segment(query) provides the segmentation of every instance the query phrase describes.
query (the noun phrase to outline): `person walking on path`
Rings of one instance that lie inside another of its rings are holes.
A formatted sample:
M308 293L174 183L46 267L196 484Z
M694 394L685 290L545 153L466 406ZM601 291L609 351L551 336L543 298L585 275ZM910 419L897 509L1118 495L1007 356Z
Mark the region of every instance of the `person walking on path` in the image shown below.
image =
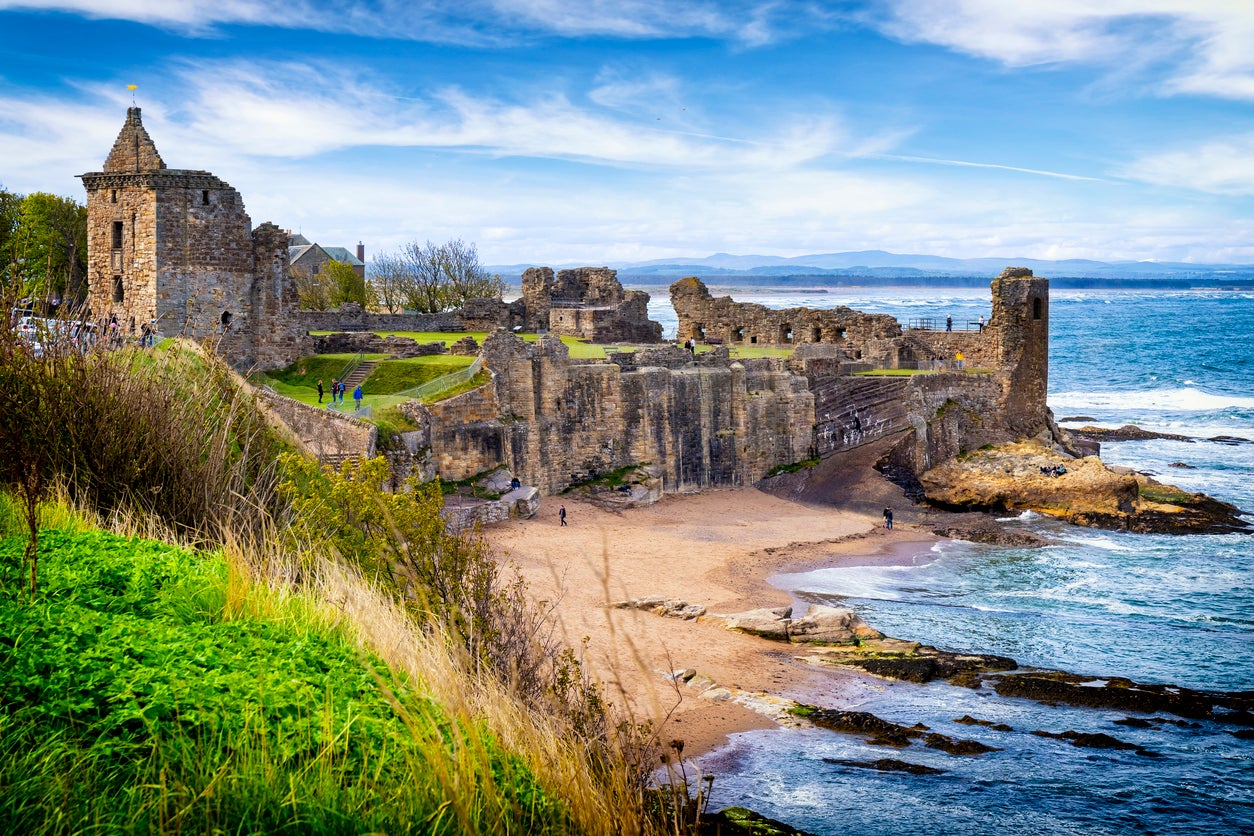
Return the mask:
M323 402L324 390L323 382L321 378L319 378L316 385L318 396L318 403L320 404Z
M985 316L981 314L979 318L979 330L982 332L985 326Z
M363 391L361 386L359 383L354 390L353 395L355 402L355 406L357 411L361 410L363 395Z
M566 522L567 513L564 505L559 508L559 514L560 526L567 526L567 520Z
M884 528L891 530L893 527L893 512L891 508L885 508L883 513L884 521Z

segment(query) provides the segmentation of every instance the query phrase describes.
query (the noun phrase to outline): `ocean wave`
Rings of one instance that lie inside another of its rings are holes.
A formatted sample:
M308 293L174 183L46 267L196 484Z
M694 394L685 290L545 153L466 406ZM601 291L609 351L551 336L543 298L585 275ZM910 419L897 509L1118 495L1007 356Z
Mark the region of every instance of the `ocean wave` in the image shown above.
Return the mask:
M1186 386L1182 388L1135 391L1101 391L1097 392L1073 391L1055 393L1048 396L1049 403L1056 411L1060 407L1099 410L1112 410L1121 413L1132 411L1192 412L1220 412L1228 410L1254 410L1254 396L1229 394L1214 394L1193 386Z

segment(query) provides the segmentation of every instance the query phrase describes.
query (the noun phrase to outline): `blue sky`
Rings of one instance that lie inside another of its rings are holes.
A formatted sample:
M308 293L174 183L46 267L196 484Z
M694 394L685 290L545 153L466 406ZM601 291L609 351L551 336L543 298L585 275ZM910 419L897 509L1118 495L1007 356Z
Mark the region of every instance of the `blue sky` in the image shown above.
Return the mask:
M472 0L258 3L253 0L0 0L0 184L14 192L47 191L84 198L77 174L100 169L133 95L168 166L211 170L241 191L254 224L268 219L325 244L387 250L410 240L473 240L485 264L613 263L723 253L785 255L871 249L943 255L1254 263L1254 1L1235 0L885 0L878 2L599 0Z

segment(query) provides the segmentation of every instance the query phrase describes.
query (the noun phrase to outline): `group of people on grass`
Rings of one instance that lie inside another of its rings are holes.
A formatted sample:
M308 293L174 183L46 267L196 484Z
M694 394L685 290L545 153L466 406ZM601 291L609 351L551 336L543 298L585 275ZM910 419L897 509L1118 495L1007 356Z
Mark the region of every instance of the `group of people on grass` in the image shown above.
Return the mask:
M346 389L346 384L337 378L333 378L330 391L332 404L343 402ZM353 396L355 403L356 409L360 411L364 394L362 386L358 384L353 391ZM318 403L322 404L325 391L323 381L319 378L316 385L318 396Z

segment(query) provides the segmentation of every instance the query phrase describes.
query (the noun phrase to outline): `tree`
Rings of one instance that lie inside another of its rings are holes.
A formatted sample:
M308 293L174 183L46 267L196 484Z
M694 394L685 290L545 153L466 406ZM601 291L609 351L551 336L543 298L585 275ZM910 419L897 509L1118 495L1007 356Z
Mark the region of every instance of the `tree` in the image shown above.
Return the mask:
M440 245L428 241L424 244L406 243L396 254L386 253L375 256L372 263L372 277L381 294L388 294L384 305L402 307L422 313L435 313L459 307L472 298L501 298L506 287L499 275L490 275L479 263L476 245L457 239Z
M330 260L310 270L301 268L292 270L301 307L307 310L331 310L346 302L354 302L365 308L373 307L375 300L374 288L355 272L350 264L334 260Z
M37 191L21 199L18 228L14 234L14 247L19 274L25 295L78 300L85 298L87 212L85 207L72 199Z
M0 284L7 289L16 284L19 270L16 243L18 239L17 233L21 222L21 210L22 196L8 191L0 187Z

